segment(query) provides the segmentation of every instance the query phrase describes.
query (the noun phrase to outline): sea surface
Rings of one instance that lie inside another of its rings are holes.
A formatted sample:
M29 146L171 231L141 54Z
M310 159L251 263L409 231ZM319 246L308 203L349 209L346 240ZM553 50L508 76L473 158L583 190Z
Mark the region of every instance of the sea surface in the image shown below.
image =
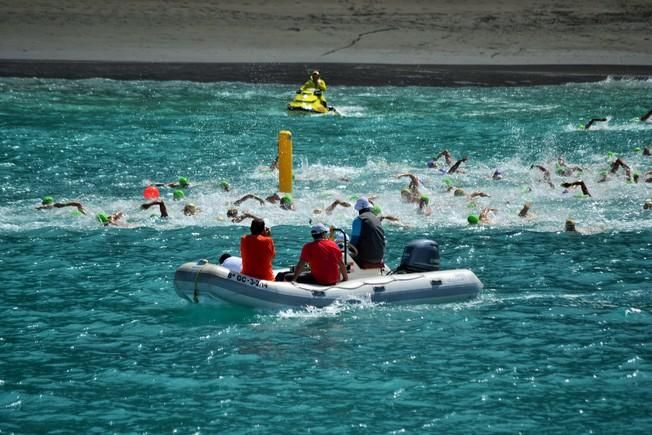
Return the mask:
M340 115L315 116L287 112L286 106L296 87L255 84L85 80L0 79L0 433L464 433L650 433L652 427L652 211L642 207L652 196L652 183L643 182L652 160L642 155L643 146L652 145L652 123L637 120L651 108L652 82L607 80L602 83L523 87L343 87L331 82L327 98ZM309 235L310 222L322 222L350 230L354 209L339 206L332 214L316 213L336 199L352 202L360 195L373 196L384 214L399 217L397 224L386 221L387 265L396 267L406 242L429 238L440 244L442 268L471 268L485 285L478 299L442 305L363 305L264 311L219 304L191 304L174 294L174 269L185 262L205 258L213 262L224 252L238 253L239 237L248 232L248 221L235 225L224 216L233 201L248 193L264 197L278 191L278 174L268 168L277 154L277 136L282 129L293 132L295 212L246 200L239 209L262 216L271 228L277 249L276 268L294 264ZM171 217L160 220L156 209L142 210L144 188L151 182L172 182L183 176L191 180L183 201L172 201L173 188L160 188ZM430 217L417 214L415 205L400 202L400 190L408 185L405 173L415 174L433 209ZM426 162L445 148L457 159L468 156L461 173L446 175ZM603 182L598 181L618 156L640 175L639 183L628 181L622 168ZM69 208L35 210L46 194L61 202L81 201L88 215ZM123 227L102 227L95 214L125 212ZM558 157L583 170L565 178L555 170ZM493 207L488 224L467 225L467 216ZM481 198L455 197L449 186L490 195ZM592 197L559 183L584 180ZM190 201L201 209L196 216L184 216L181 210ZM566 218L575 220L580 233L563 232ZM587 130L577 128L593 117L607 117ZM549 168L551 186L533 164ZM517 216L525 202L532 204L527 218ZM504 174L501 181L490 177L497 168ZM230 192L220 190L220 181L229 181Z

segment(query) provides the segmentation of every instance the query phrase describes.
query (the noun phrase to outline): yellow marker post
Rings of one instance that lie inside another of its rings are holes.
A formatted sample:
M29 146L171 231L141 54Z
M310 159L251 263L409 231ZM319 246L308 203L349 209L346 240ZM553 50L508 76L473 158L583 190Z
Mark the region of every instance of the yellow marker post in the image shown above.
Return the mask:
M279 181L279 192L291 193L292 189L292 132L285 130L279 132L278 143L278 159Z

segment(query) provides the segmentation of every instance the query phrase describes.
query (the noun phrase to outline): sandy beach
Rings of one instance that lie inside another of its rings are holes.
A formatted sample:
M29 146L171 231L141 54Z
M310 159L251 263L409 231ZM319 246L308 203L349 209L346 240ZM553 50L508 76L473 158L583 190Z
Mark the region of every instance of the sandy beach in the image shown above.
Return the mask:
M436 1L414 0L346 1L309 3L292 0L250 0L242 2L191 0L180 1L144 0L128 2L113 0L78 0L13 2L0 0L0 74L5 76L90 77L214 80L239 78L248 81L294 82L305 78L307 69L322 68L329 79L344 83L436 84L458 82L514 83L539 83L604 79L604 75L649 76L652 72L652 47L651 41L652 2L645 0L618 2L578 0L574 2L525 0L481 1Z

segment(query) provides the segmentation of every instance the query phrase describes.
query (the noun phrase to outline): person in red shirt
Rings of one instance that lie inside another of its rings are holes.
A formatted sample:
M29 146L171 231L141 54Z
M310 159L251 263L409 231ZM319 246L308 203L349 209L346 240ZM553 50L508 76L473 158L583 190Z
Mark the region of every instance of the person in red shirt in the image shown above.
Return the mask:
M275 256L275 248L269 228L265 228L265 223L263 219L257 218L252 221L250 228L251 234L242 236L240 245L240 249L242 260L242 274L261 279L274 281L274 274L272 268L272 261Z
M314 240L304 245L301 252L299 261L296 266L292 281L325 285L335 285L339 280L341 273L342 281L348 280L348 276L346 268L342 258L342 253L336 243L326 238L329 229L323 224L312 225L311 234ZM311 270L309 274L300 275L306 264L309 264Z

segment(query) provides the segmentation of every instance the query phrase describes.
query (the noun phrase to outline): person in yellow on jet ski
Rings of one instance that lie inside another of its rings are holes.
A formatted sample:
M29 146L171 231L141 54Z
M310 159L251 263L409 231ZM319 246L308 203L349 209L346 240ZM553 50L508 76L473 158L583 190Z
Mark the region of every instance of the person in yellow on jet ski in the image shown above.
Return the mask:
M324 93L327 88L325 81L321 79L319 71L315 70L311 74L310 79L303 84L300 89L299 93L304 91L308 89L315 89L315 95L319 96L320 101L324 107L328 107L326 101Z

